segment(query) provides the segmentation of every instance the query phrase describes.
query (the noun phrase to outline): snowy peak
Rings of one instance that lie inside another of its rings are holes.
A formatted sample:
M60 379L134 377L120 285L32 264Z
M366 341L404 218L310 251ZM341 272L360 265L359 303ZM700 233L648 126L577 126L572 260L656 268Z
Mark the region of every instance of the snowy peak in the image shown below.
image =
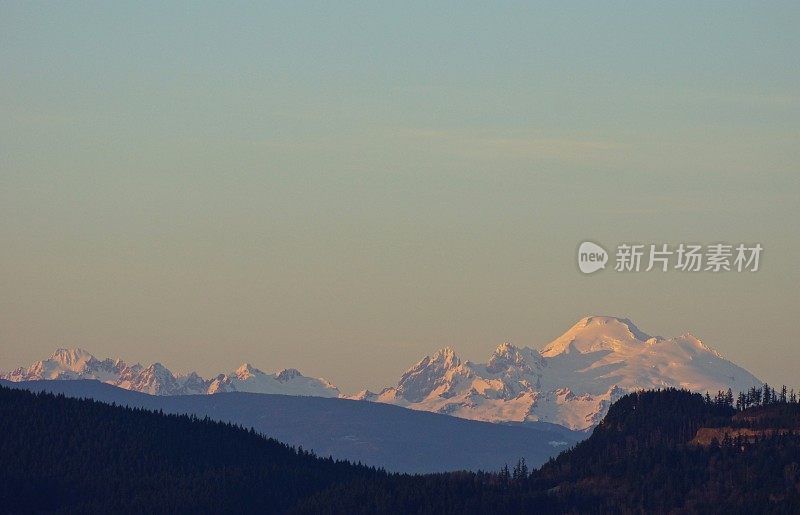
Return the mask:
M490 359L490 360L514 360L521 359L520 349L508 342L504 342L497 346L494 351Z
M249 364L245 363L230 375L222 374L211 381L208 388L208 393L213 393L237 391L241 392L328 397L337 397L341 394L336 387L324 379L306 377L297 370L292 368L284 369L274 374L267 374Z
M246 380L254 376L259 375L264 375L264 372L254 367L249 363L243 363L234 373L235 377L240 380Z
M460 359L456 355L454 351L449 346L436 351L432 356L426 356L406 371L400 381L403 382L403 378L411 380L422 375L429 375L439 373L458 367L461 363Z
M80 348L70 349L60 348L53 353L50 360L59 365L64 369L79 372L85 369L88 363L95 361L95 357L88 352Z
M291 368L287 368L289 369L284 369L280 371L276 374L276 379L280 382L284 383L290 381L295 378L303 376L297 369Z
M456 355L453 349L449 347L445 347L433 354L429 361L431 365L447 369L460 365L460 360Z
M26 369L20 367L4 377L10 380L24 380L73 379L85 376L90 378L102 380L117 373L120 368L124 366L121 362L109 360L100 361L83 349L58 349L48 359L36 362Z
M617 352L626 346L635 345L650 340L650 336L640 330L629 319L606 316L587 316L580 320L561 336L546 346L542 352L544 357L551 357L561 354L578 353L582 354L601 351L608 351Z
M461 366L461 361L450 347L446 347L437 351L431 356L427 356L421 360L405 372L398 383L396 390L399 396L409 401L414 402L422 399L442 384L446 377L448 372Z
M363 391L357 398L395 404L411 408L448 414L464 418L494 422L512 422L545 421L560 424L573 429L585 429L599 423L612 402L630 391L668 387L685 388L700 392L726 390L742 391L762 384L752 374L728 361L689 333L674 338L650 337L628 319L604 316L589 316L580 320L561 336L545 346L542 352L505 343L498 346L485 364L461 362L449 347L422 359L403 375L395 388L388 388L377 395Z
M499 373L512 368L531 373L536 369L540 368L545 365L541 356L536 350L525 347L523 348L518 348L511 344L506 342L501 344L495 349L486 366L487 370L492 373Z
M137 391L154 395L169 395L175 393L177 388L176 379L172 372L159 363L155 363L143 369L132 378L133 389Z
M124 361L108 359L101 361L86 351L77 349L57 349L49 359L36 362L27 369L19 368L0 378L12 381L72 379L94 379L126 389L156 395L208 394L233 391L294 395L333 397L339 396L339 390L326 380L306 377L295 369L284 369L275 374L267 374L246 362L230 374L221 374L210 380L205 380L194 372L184 375L177 376L161 363L154 363L144 368L141 364L126 365Z

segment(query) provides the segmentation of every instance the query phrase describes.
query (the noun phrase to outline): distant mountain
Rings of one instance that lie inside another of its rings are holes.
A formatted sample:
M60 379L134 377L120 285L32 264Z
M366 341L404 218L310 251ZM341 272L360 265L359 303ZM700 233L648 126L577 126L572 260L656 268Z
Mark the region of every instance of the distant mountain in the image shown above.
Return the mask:
M285 369L273 374L268 374L246 363L230 374L222 374L207 380L193 372L186 375L176 375L158 362L145 367L140 364L129 365L119 359L98 359L83 349L57 349L49 359L37 362L26 369L19 368L8 374L0 375L0 379L16 382L23 381L93 379L129 390L156 395L183 395L241 391L247 392L326 397L337 397L341 392L326 380L306 377L295 369Z
M561 336L539 350L503 343L497 347L486 363L474 363L460 359L452 348L444 348L421 360L406 371L395 386L376 393L365 390L346 398L386 403L473 420L501 423L550 422L576 430L590 429L600 421L614 401L629 392L645 389L675 387L703 393L731 389L735 393L763 383L744 369L727 360L689 333L673 338L653 337L640 330L628 319L591 315L582 319ZM223 392L245 392L324 397L341 397L339 389L326 380L306 377L294 369L286 369L270 375L246 363L234 372L205 379L194 373L177 376L158 362L145 368L141 364L129 365L120 360L99 360L82 349L59 349L49 359L35 363L27 369L20 368L0 378L12 381L67 379L93 379L134 391L156 395L212 394Z
M487 362L479 364L461 360L451 348L445 348L422 359L403 374L396 386L375 394L364 390L351 398L388 403L475 420L498 422L546 421L581 430L598 424L613 402L627 393L637 390L672 387L712 393L730 388L736 393L763 384L754 375L727 360L689 333L673 338L652 337L639 330L629 319L601 316L591 316L582 319L565 333L539 351L504 343L497 347Z
M359 462L397 472L438 472L454 470L496 470L523 457L532 465L539 465L587 436L553 424L540 423L518 426L471 421L383 404L353 401L345 399L232 392L206 395L156 396L126 390L96 381L50 380L12 383L0 380L1 385L33 391L42 391L176 414L188 414L241 425L288 444L312 450L319 455Z

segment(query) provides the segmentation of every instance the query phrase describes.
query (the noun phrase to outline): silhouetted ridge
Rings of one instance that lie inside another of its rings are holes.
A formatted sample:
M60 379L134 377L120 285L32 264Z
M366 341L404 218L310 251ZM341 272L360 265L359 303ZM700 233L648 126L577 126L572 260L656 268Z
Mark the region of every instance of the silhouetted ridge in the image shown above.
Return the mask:
M171 415L109 405L93 401L0 387L0 509L4 512L29 512L54 511L74 513L96 512L111 513L125 512L158 513L283 512L300 499L333 483L359 477L380 478L384 473L370 468L319 458L236 426L183 415Z

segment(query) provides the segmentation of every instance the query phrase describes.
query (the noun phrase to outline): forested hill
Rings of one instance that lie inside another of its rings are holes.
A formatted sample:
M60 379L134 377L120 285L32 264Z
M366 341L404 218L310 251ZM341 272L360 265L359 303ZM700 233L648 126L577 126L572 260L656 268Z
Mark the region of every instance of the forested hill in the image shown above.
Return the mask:
M231 425L184 416L164 414L0 387L0 507L7 512L119 513L255 512L260 513L789 513L800 513L800 403L771 400L764 405L745 404L737 411L727 396L705 399L698 394L674 390L629 394L615 403L590 438L531 473L522 461L511 469L488 473L459 472L416 476L396 474L316 457Z
M359 512L359 506L375 499L391 499L384 507L388 511L403 512L403 506L418 502L432 511L488 513L725 513L800 513L800 404L767 390L769 400L757 405L736 402L744 409L736 410L730 394L720 394L714 399L679 389L630 393L615 403L590 438L529 474L522 464L493 476L455 475L421 478L403 478L378 486L363 482L346 488L336 485L304 502L303 509L308 513L333 507L340 512ZM716 432L708 442L697 442L694 437L704 431ZM437 504L445 495L450 501Z
M7 512L31 512L54 511L73 513L133 513L240 512L281 513L299 500L334 483L359 477L375 479L386 475L374 469L316 457L232 425L186 416L170 415L109 405L89 400L81 400L0 387L0 510Z

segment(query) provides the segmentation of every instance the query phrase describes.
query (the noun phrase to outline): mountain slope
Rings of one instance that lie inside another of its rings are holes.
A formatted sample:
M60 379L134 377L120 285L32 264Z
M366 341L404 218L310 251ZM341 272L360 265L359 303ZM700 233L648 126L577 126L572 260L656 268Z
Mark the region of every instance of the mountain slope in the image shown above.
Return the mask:
M72 397L89 398L104 402L178 414L186 414L239 424L288 444L312 450L318 454L372 465L399 472L438 472L452 470L495 470L522 457L533 465L540 464L586 436L555 425L541 423L523 427L472 421L430 413L409 410L395 406L340 399L232 392L214 395L154 396L125 390L95 381L43 381L2 383L10 387L63 394Z
M179 395L242 391L246 392L329 397L338 397L340 393L336 387L324 379L304 377L297 369L285 369L273 374L268 374L246 363L230 374L221 374L207 381L193 372L186 375L176 375L158 362L147 367L137 364L129 365L119 359L99 360L83 349L57 349L50 358L35 363L26 369L19 368L8 374L0 375L0 379L16 382L20 381L93 379L129 390L156 395Z
M625 394L634 390L674 387L700 392L725 390L742 391L762 384L755 376L727 360L689 333L673 338L651 337L640 330L628 319L594 316L582 319L565 333L539 351L525 347L519 348L507 343L498 346L487 362L480 364L461 360L449 347L421 360L404 373L396 387L388 388L377 394L362 392L353 398L395 404L415 409L448 414L468 419L498 422L518 422L547 421L578 430L594 426L600 421L612 403Z

